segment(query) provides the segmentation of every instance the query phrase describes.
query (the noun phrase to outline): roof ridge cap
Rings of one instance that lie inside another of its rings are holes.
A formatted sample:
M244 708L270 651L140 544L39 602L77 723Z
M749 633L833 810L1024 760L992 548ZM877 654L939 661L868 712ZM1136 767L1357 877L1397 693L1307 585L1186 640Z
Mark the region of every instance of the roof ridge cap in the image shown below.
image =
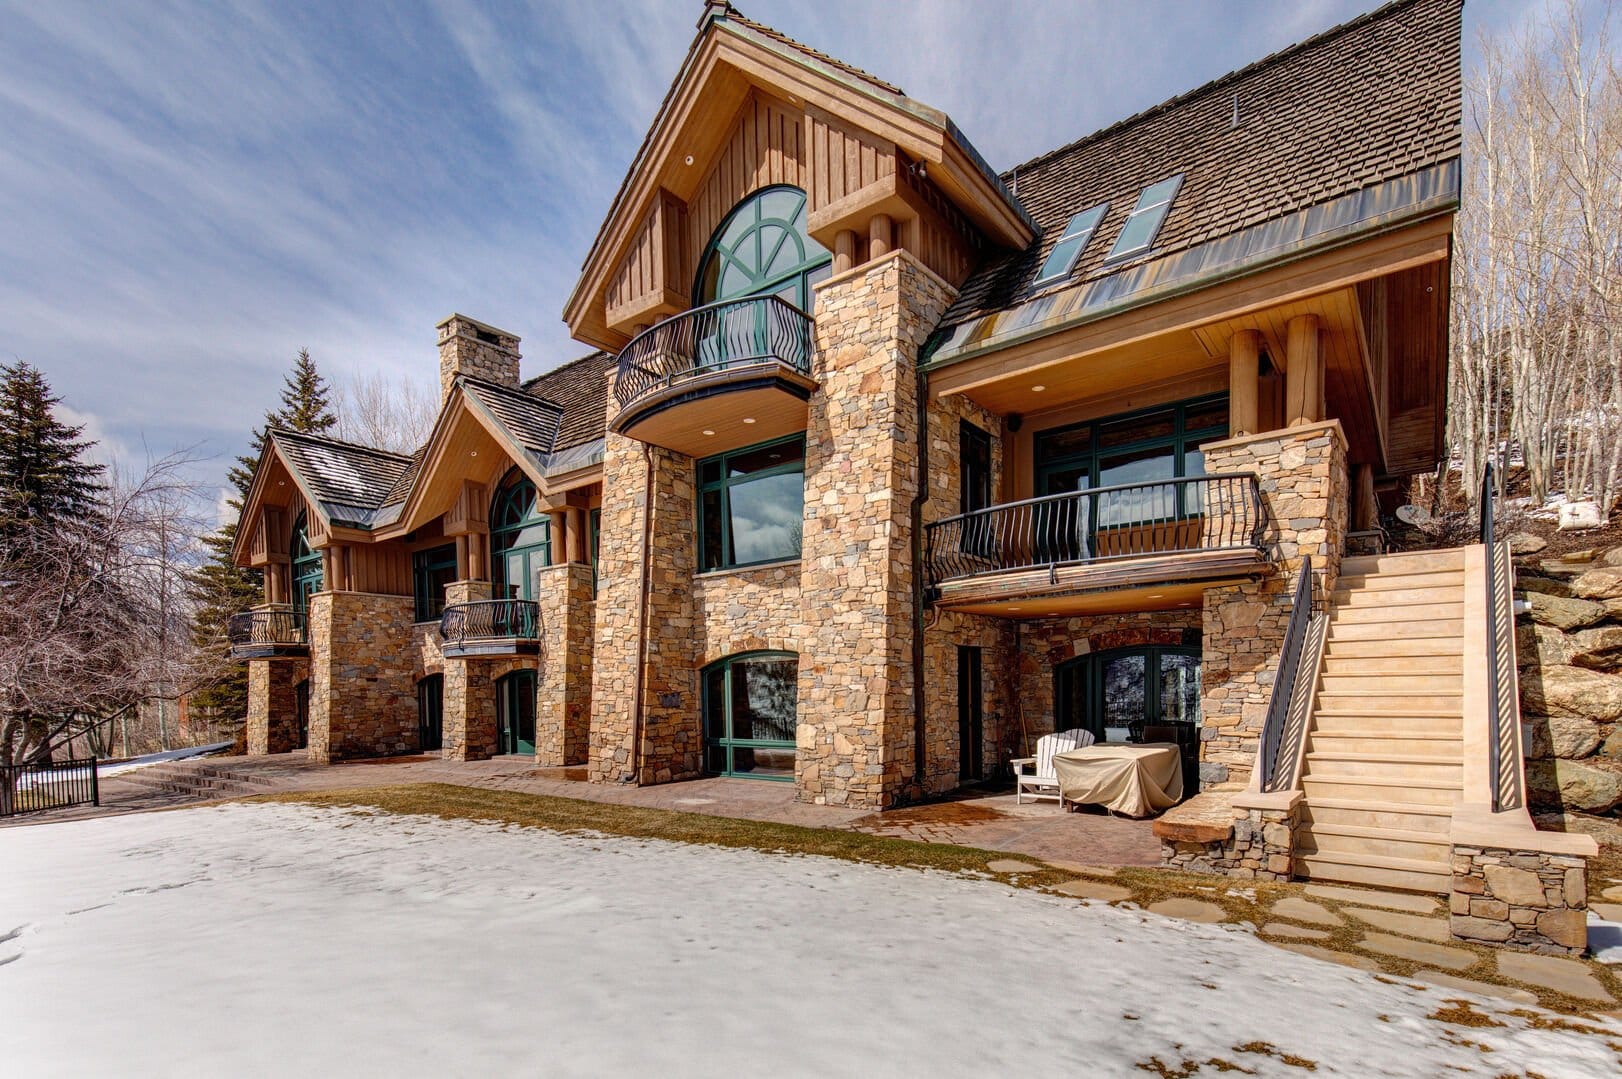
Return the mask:
M334 445L378 455L410 461L412 455L325 435L303 432L283 427L269 427L266 434L275 437L291 437L297 439Z
M1416 6L1422 0L1388 0L1378 7L1277 50L1242 67L1235 69L1120 120L1113 122L1058 147L1048 150L1014 166L999 175L1007 183L1018 174L1118 131L1146 121L1177 106L1246 77L1295 53L1313 47L1391 14L1399 9Z

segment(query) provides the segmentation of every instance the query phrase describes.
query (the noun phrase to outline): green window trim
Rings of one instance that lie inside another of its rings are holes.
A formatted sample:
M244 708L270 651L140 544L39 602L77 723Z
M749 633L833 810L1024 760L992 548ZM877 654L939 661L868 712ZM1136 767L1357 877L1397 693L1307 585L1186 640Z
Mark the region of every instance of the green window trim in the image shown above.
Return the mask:
M309 598L324 589L324 575L321 552L310 545L308 537L308 513L301 512L296 519L290 535L291 580L293 608L300 613L308 611Z
M1102 475L1106 463L1141 452L1167 448L1172 451L1173 476L1160 479L1203 475L1203 456L1198 449L1203 442L1228 437L1227 393L1217 393L1035 432L1032 443L1036 490L1038 496L1114 484ZM1170 426L1164 433L1111 441L1111 435L1168 414ZM1046 452L1044 443L1067 438L1083 442L1086 448L1066 453ZM1073 476L1076 486L1065 485L1064 477ZM1210 416L1209 422L1199 422L1202 416Z
M457 563L456 546L452 543L416 552L412 555L415 605L415 621L420 623L438 620L446 605L445 586L456 579Z
M808 314L812 308L814 284L831 273L832 255L807 234L806 192L791 185L775 185L757 190L738 203L714 231L701 257L694 285L694 306L750 295L777 294Z
M700 573L796 560L802 555L799 518L788 525L792 530L792 542L761 556L741 561L736 558L737 529L734 514L734 495L738 490L783 476L800 475L798 511L803 519L804 499L804 435L795 435L745 447L697 462L698 493L697 502L697 553ZM793 448L781 465L760 468L738 475L732 475L737 459L768 452L777 447Z
M490 517L490 537L492 598L535 600L534 570L552 565L551 516L538 508L538 496L533 483L514 467L503 479L492 501ZM514 583L514 570L519 580Z
M1187 666L1165 663L1167 657L1191 658L1196 661L1192 669L1198 673L1202 650L1198 645L1136 645L1104 650L1079 655L1054 667L1054 721L1056 731L1081 727L1091 730L1097 738L1103 738L1106 723L1104 671L1112 663L1125 659L1141 658L1143 663L1143 715L1124 724L1140 731L1143 726L1179 723L1200 724L1198 692L1191 699L1194 709L1193 721L1169 716L1164 697L1166 675L1176 668ZM1082 714L1075 713L1079 701Z
M798 655L789 651L759 650L734 654L704 667L701 672L701 715L705 737L705 770L716 774L782 782L793 782L796 747ZM792 663L792 675L770 687L764 684L771 679L770 668ZM768 676L752 686L747 671L755 664L767 668ZM753 708L751 689L760 688L764 709ZM752 714L740 718L736 711L740 697ZM740 722L747 727L748 734L739 738ZM775 737L757 737L764 732Z

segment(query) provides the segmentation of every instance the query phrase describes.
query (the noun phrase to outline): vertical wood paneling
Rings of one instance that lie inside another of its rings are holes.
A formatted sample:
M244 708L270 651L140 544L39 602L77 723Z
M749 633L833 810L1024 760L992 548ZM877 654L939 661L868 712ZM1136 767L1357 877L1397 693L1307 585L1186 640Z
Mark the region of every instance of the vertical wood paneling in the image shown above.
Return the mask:
M686 266L696 273L697 259L721 221L735 205L754 190L780 183L806 188L803 115L775 101L753 94L740 112L732 132L688 206Z

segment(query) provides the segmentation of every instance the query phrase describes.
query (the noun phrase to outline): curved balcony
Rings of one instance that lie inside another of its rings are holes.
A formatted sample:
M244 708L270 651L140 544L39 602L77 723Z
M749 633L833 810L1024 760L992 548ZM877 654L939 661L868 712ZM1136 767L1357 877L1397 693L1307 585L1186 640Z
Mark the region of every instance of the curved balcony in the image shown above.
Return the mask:
M1212 584L1272 572L1265 545L1269 520L1256 475L1241 473L1092 488L987 507L925 526L929 597L942 609L1024 618L1197 606L1204 589Z
M236 660L306 656L308 652L305 612L285 608L244 611L231 616L227 623L231 657Z
M716 302L672 317L634 337L619 355L614 391L620 410L610 426L615 432L694 457L701 457L805 430L806 404L817 384L810 376L813 320L795 306L772 294Z
M538 651L539 631L539 606L536 602L515 599L477 601L447 606L442 613L439 628L442 654L447 657L488 656L495 657L534 654Z

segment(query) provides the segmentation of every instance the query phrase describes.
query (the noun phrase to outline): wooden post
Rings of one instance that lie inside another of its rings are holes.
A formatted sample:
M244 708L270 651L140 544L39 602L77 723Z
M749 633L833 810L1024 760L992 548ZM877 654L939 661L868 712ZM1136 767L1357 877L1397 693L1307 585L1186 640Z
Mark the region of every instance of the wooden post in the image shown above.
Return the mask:
M558 565L568 561L570 546L570 532L567 511L560 509L549 511L550 529L550 561L552 565Z
M471 580L473 569L471 562L471 544L468 536L464 534L455 537L456 575L456 580Z
M857 237L855 231L848 230L841 230L836 234L832 273L837 274L847 271L854 267L855 261Z
M1260 338L1258 330L1246 329L1235 333L1230 342L1230 435L1236 437L1259 433L1258 389Z
M579 508L571 507L568 511L569 537L569 562L584 563L588 561L585 519L585 511Z
M888 253L893 248L893 222L888 214L877 214L870 220L870 230L868 260L876 259Z
M1312 313L1295 317L1288 324L1286 371L1286 424L1291 427L1319 421L1323 416L1324 381L1318 317Z
M1362 463L1355 466L1355 482L1353 492L1351 529L1355 531L1365 531L1377 528L1378 516L1374 480L1373 464Z

